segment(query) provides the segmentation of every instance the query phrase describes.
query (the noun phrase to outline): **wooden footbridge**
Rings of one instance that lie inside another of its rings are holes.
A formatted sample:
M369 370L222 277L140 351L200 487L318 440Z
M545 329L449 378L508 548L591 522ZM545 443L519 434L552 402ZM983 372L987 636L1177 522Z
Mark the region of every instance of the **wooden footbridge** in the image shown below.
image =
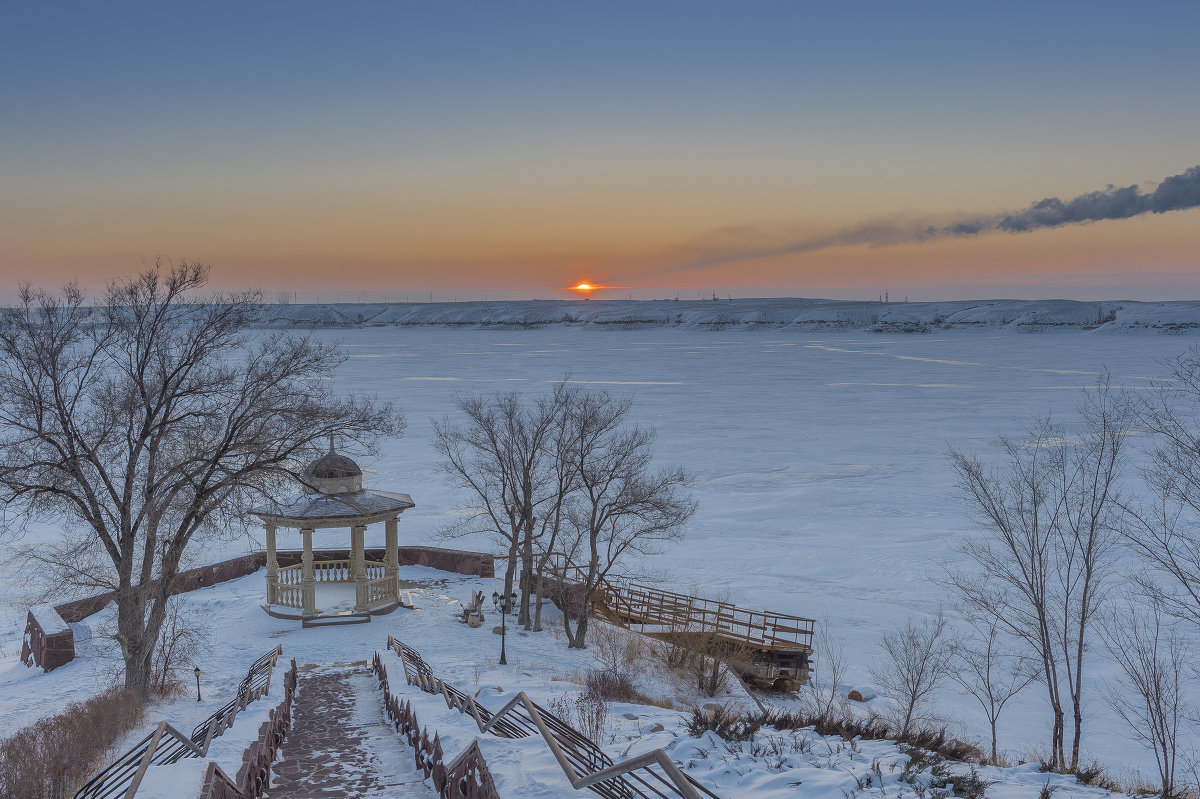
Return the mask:
M639 633L666 640L694 639L697 644L709 642L718 643L731 664L741 664L742 677L756 686L781 690L793 690L809 679L813 649L814 620L772 611L744 609L730 603L687 595L641 584L624 577L611 575L601 579L590 599L589 611L592 615ZM572 563L560 561L548 568L545 580L553 587L547 594L560 608L569 601L577 612L587 570Z

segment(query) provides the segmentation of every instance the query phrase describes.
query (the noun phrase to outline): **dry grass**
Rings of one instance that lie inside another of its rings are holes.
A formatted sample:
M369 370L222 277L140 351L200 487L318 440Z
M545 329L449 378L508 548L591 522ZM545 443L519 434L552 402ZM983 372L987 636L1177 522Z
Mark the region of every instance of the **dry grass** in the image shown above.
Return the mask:
M112 688L84 702L70 704L61 713L23 728L0 744L0 795L6 799L62 799L72 794L104 761L115 741L143 720L145 709L145 699L135 691L122 688Z

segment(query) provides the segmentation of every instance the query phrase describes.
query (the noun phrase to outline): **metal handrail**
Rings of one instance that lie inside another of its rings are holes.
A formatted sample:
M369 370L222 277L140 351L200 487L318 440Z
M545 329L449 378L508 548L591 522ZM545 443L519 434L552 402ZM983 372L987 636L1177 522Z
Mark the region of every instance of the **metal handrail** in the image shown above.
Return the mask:
M519 692L494 714L466 694L434 676L433 671L416 650L389 634L387 649L397 651L408 683L428 693L442 695L449 707L474 718L480 731L504 738L524 738L540 734L574 789L588 789L606 799L647 799L677 797L684 799L720 798L682 771L664 750L659 749L616 763L600 747L569 724L532 700L525 692Z
M204 757L212 740L233 725L238 713L251 702L268 693L274 666L283 650L279 644L275 649L257 659L239 684L235 697L194 728L190 736L186 736L165 720L160 722L153 731L98 773L75 793L74 799L114 799L119 796L130 799L135 795L150 765L171 764L188 757Z

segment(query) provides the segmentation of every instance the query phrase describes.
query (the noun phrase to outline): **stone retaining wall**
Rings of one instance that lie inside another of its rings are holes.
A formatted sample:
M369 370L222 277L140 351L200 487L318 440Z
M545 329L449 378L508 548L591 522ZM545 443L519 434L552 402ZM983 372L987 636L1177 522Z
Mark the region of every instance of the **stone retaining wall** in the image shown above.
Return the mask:
M413 545L398 547L399 565L420 565L454 573L484 577L495 577L493 558L492 554ZM266 565L266 552L256 552L228 560L180 572L172 589L172 595L188 592L249 575ZM68 623L77 622L99 611L116 597L116 591L55 605L60 616ZM335 560L347 560L350 553L348 549L314 551L314 561ZM281 550L276 553L280 566L296 565L301 562L302 552L298 550ZM383 561L385 552L383 548L365 549L368 560Z

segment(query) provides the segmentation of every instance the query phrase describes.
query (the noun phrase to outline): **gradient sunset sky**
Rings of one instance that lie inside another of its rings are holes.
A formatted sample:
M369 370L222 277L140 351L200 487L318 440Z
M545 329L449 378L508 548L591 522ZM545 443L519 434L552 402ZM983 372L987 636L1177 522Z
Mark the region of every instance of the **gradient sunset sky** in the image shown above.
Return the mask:
M1200 163L1200 3L786 3L738 2L38 3L6 4L0 39L0 294L22 281L98 283L161 256L208 261L221 288L250 287L306 299L453 299L559 297L580 280L615 287L596 296L814 296L860 298L1038 297L1176 299L1200 297L1200 208L1019 233L837 244L845 230L922 226L1018 210L1038 200L1136 184L1147 189Z

